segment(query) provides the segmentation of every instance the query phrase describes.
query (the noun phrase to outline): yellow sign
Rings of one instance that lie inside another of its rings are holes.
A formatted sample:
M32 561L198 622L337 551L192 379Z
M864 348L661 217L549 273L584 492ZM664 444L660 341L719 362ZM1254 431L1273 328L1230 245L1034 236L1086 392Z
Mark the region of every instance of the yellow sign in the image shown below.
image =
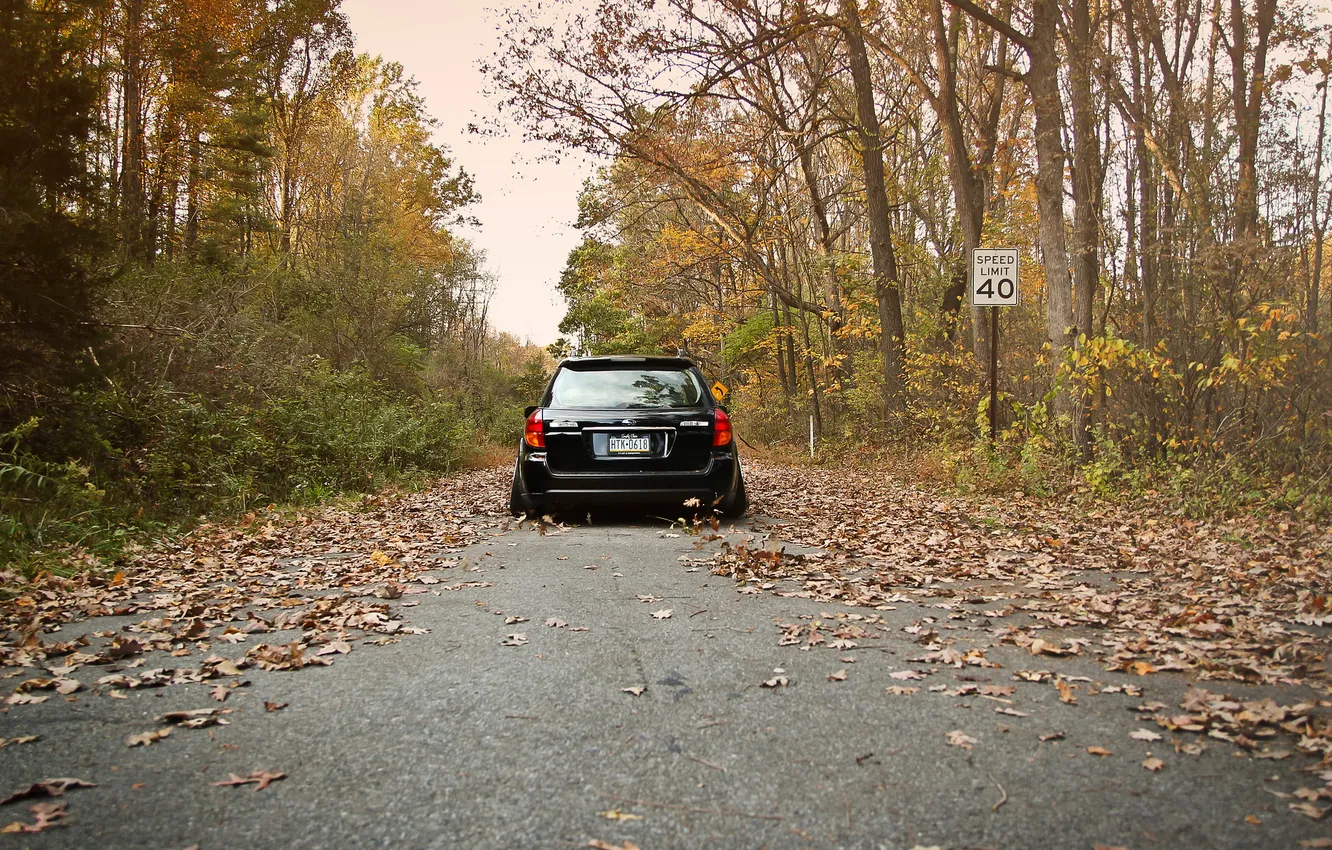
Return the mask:
M719 381L712 384L711 391L716 401L721 402L725 399L729 392L728 388Z

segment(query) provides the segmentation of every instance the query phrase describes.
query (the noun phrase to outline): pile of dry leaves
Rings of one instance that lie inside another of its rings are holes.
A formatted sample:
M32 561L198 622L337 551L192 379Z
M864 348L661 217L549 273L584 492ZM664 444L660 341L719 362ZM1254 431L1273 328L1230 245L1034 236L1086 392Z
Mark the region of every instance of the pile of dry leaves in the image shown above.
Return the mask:
M0 665L14 678L33 668L43 671L16 684L6 701L10 705L33 703L86 688L121 697L124 690L236 677L247 667L285 671L326 664L359 641L382 644L419 631L403 616L411 595L428 592L442 580L425 572L458 565L454 552L482 538L481 522L502 516L502 469L463 474L419 493L367 498L356 508L330 508L309 515L251 514L235 525L204 525L182 538L160 543L135 555L129 565L111 575L91 570L66 579L46 573L24 586L14 574L0 576L14 591L0 606ZM49 639L66 624L107 616L141 618L117 630L107 629L66 640ZM179 660L179 666L143 669L142 654L162 651ZM74 675L85 668L103 672L94 679ZM282 632L290 634L274 645L263 636ZM225 700L225 687L214 688L215 699ZM244 652L220 653L229 644Z
M991 499L965 498L879 477L864 469L791 468L750 462L746 466L752 509L772 538L818 548L814 553L793 554L779 544L724 546L712 562L713 572L738 580L744 593L761 592L873 608L928 599L933 607L987 618L991 642L1016 645L1039 657L1096 656L1107 670L1141 675L1180 670L1197 679L1308 686L1329 695L1328 648L1332 622L1332 529L1255 517L1200 522L1167 512L1158 504L1093 506L1017 495ZM1289 707L1198 696L1198 712L1157 718L1164 726L1227 739L1249 749L1281 731L1293 736L1298 749L1332 762L1332 723L1308 702ZM857 636L844 622L823 636L798 625L786 628L778 642L820 641L838 649ZM951 651L962 664L973 655L983 664L983 649L956 650L925 624L919 637L937 660Z

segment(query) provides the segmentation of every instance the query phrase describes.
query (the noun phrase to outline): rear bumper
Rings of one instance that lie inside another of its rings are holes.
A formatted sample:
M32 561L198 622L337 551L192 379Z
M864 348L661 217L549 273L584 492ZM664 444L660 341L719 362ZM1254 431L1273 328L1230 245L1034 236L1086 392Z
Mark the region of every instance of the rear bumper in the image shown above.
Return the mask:
M706 506L732 492L736 486L738 465L732 450L714 452L705 468L694 472L560 473L551 471L543 451L524 452L520 468L524 488L534 503L548 505L597 504L604 505L621 504L680 503L696 497Z

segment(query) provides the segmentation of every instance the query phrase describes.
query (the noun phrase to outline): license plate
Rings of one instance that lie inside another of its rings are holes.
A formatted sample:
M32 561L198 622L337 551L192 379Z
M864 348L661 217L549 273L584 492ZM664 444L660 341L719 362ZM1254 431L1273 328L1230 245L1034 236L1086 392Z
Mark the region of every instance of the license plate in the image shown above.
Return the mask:
M613 454L644 454L650 451L649 437L622 437L610 436L609 441L609 452Z

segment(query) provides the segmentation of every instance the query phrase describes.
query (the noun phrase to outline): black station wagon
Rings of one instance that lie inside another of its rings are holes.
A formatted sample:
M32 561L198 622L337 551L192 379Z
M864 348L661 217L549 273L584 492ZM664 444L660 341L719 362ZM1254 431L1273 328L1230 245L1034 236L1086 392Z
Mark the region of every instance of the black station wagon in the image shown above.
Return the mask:
M513 514L540 513L578 506L656 503L716 510L724 515L739 516L747 509L747 499L729 415L715 401L699 368L686 358L651 356L607 356L568 359L560 363L538 406L529 408L513 478L510 507Z

